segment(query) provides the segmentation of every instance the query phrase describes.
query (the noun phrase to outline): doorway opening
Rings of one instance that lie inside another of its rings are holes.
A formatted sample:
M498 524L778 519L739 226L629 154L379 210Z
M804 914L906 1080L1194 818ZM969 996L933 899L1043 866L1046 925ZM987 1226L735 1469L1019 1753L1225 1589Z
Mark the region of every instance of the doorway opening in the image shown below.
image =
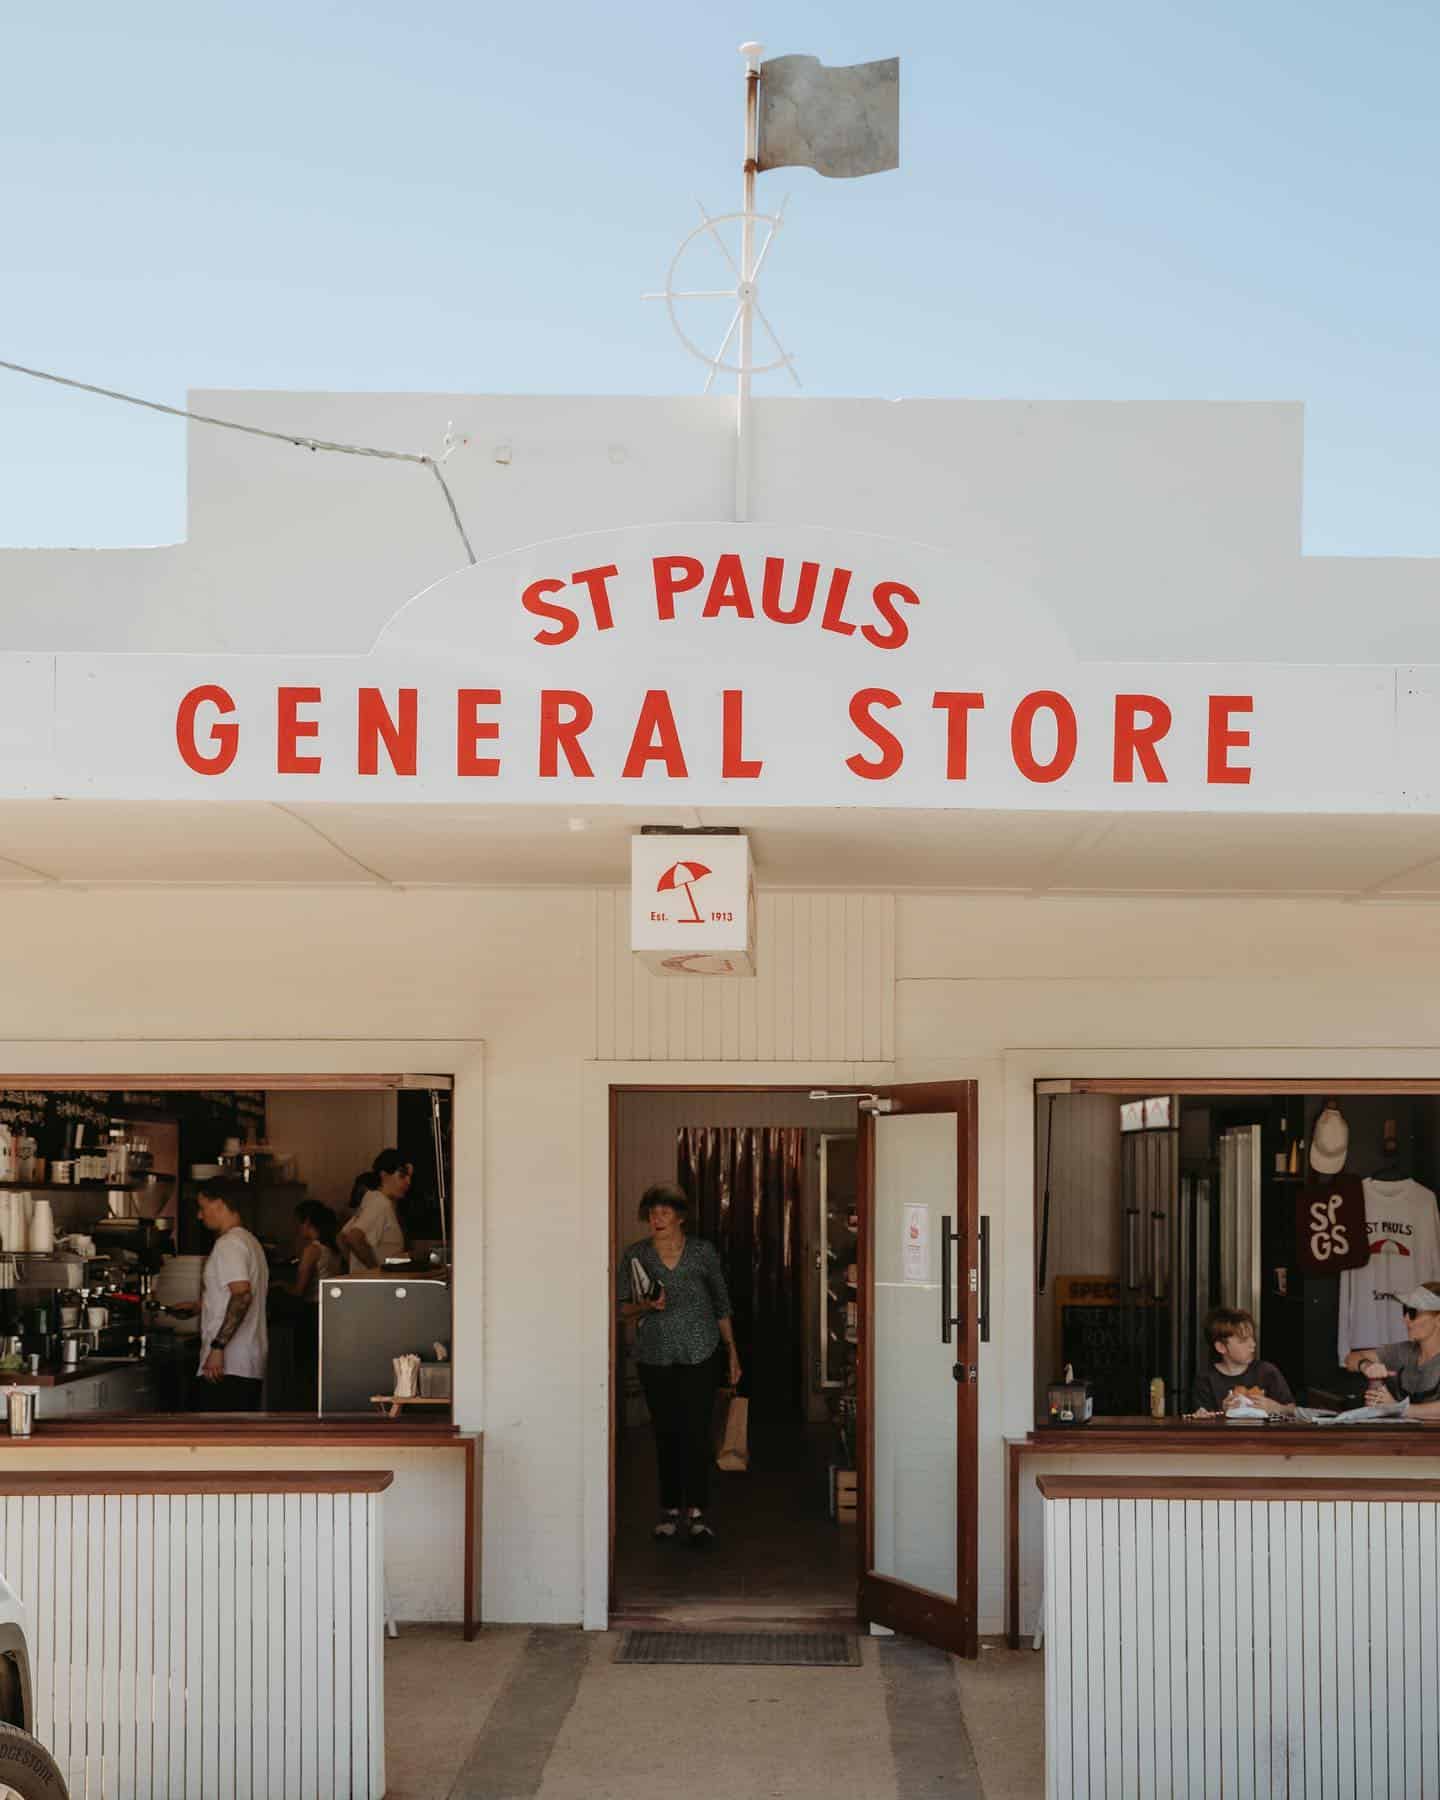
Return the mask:
M714 1244L731 1302L747 1417L748 1467L721 1469L711 1455L708 1515L717 1536L705 1551L652 1535L659 1512L655 1439L635 1356L635 1327L620 1320L620 1294L614 1299L611 1616L615 1622L701 1628L722 1625L852 1625L856 1618L859 1349L862 1339L861 1227L856 1160L857 1110L854 1098L813 1100L801 1089L612 1089L612 1268L626 1271L625 1249L648 1235L636 1214L643 1191L658 1183L675 1183L689 1199L688 1234ZM718 1445L728 1403L718 1385L713 1432Z

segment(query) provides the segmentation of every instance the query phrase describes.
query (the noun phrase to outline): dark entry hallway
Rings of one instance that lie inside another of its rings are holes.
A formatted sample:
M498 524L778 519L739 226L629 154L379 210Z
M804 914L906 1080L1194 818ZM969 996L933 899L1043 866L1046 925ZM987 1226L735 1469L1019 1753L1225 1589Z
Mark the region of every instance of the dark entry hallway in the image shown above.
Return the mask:
M655 1470L653 1436L648 1426L623 1431L617 1481L617 1521L614 1617L626 1623L699 1624L783 1622L798 1618L845 1627L854 1621L856 1592L856 1527L831 1523L827 1515L827 1447L834 1437L827 1426L768 1430L757 1421L751 1429L752 1466L745 1473L715 1473L711 1512L718 1539L710 1551L696 1552L676 1542L655 1543L650 1534L655 1521Z

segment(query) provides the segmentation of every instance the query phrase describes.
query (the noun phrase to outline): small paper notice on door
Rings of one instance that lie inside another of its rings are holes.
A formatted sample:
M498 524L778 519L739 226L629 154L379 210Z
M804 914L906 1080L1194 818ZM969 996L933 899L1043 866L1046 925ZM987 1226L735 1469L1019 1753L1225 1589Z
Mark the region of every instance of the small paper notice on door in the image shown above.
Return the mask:
M929 1207L922 1204L905 1204L903 1211L903 1228L902 1261L903 1278L906 1283L927 1283L930 1279L930 1248Z

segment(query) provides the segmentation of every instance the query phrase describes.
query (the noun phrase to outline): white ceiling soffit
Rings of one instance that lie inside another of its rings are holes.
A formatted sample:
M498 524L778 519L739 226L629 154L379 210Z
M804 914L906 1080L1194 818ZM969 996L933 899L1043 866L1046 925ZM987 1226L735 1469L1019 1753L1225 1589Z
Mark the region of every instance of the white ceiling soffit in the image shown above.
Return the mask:
M0 889L64 886L172 886L615 887L628 883L629 838L641 824L738 826L750 830L761 887L1028 894L1302 896L1388 901L1440 900L1440 819L1358 816L1083 815L1040 812L889 811L865 808L723 810L664 807L568 808L340 805L285 808L271 805L50 800L0 802Z

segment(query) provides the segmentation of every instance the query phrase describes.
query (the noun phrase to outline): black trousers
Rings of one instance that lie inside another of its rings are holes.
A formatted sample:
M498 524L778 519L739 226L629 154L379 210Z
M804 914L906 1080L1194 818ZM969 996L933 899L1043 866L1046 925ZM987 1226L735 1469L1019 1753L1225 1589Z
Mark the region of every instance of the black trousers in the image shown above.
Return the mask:
M715 1366L713 1358L699 1364L653 1365L639 1362L638 1371L655 1433L658 1467L661 1508L704 1507L708 1504L713 1453L711 1438L715 1387Z

